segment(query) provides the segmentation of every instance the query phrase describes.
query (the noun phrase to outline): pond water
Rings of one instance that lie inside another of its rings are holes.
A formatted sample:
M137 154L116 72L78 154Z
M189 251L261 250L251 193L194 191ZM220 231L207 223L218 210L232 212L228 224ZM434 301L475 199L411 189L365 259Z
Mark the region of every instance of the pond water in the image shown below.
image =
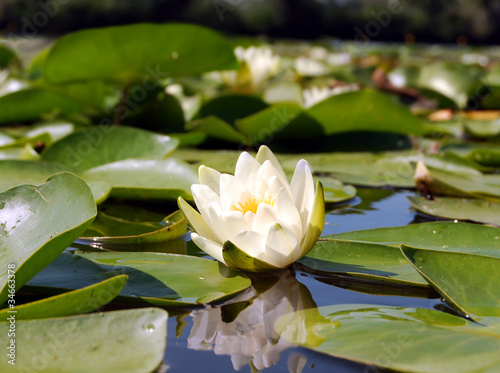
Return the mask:
M322 277L313 273L306 273L304 267L298 265L287 271L258 293L254 290L247 291L220 305L177 312L169 309L168 340L163 364L157 372L199 372L207 369L211 372L253 372L263 370L267 372L376 372L380 369L314 352L301 347L295 347L280 339L273 329L273 323L280 315L299 309L338 304L366 304L432 308L453 312L441 301L436 293L396 287L380 286L365 281L349 279L341 276ZM359 189L357 198L341 204L329 206L323 235L356 230L389 226L400 226L421 221L405 197L415 193L409 191L384 189ZM188 242L188 252L198 255L202 255L192 243Z

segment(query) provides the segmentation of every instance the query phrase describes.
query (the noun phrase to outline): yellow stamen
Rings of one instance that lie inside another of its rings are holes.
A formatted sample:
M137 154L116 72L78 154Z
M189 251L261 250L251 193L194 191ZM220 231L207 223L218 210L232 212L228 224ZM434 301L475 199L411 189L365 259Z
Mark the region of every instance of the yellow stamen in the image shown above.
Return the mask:
M233 204L232 207L233 210L240 211L244 216L246 212L250 211L256 214L257 212L258 207L260 203L265 203L271 206L274 206L274 198L270 197L265 198L261 197L251 197L245 202L238 202L239 207Z

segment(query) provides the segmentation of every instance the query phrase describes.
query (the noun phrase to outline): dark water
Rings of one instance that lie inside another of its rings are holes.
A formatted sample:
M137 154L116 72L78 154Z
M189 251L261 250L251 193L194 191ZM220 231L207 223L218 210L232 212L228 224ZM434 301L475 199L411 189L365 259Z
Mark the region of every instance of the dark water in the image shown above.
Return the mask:
M234 306L213 306L170 317L168 327L168 341L163 365L158 372L198 372L206 370L210 372L253 372L262 370L266 372L374 372L379 370L357 363L313 352L304 348L290 346L272 331L272 323L281 314L304 308L340 304L355 303L447 309L434 293L409 293L395 287L392 291L359 281L336 277L321 278L301 270L299 265L284 274L277 284L259 295L249 292L239 295L228 303L249 305L240 314L234 313ZM419 222L420 218L411 209L406 197L414 192L382 189L360 189L357 197L347 203L331 206L327 215L323 235L363 229L391 226L398 226ZM382 292L391 295L376 295Z

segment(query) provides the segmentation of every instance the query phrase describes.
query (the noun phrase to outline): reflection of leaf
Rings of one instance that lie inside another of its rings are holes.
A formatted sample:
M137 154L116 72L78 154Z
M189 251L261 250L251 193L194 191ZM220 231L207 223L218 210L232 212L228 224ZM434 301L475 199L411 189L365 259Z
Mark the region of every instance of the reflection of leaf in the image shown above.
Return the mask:
M282 337L293 343L313 350L331 355L395 370L409 372L421 372L438 373L446 371L469 373L483 371L495 372L500 368L500 335L485 327L473 324L468 320L442 312L427 309L391 307L387 306L375 307L371 305L342 305L321 307L316 310L299 311L282 317L275 322L275 329ZM302 333L295 332L300 325Z
M167 312L157 308L142 309L97 313L89 315L35 320L20 320L16 322L16 344L23 347L16 350L15 366L9 364L7 358L0 360L0 371L5 372L16 372L42 368L44 372L71 372L75 371L100 373L113 372L141 373L153 371L162 361L166 344ZM3 321L0 325L0 332L7 336L9 325ZM109 358L118 354L121 358Z
M8 268L7 264L13 265L15 270L15 289L19 289L35 275L55 259L90 225L96 214L96 206L90 189L83 180L69 173L62 173L53 176L44 184L36 186L30 185L24 185L8 190L0 195L0 235L3 254L2 260L5 265L0 270L0 283L1 287L0 304L7 300L8 290Z

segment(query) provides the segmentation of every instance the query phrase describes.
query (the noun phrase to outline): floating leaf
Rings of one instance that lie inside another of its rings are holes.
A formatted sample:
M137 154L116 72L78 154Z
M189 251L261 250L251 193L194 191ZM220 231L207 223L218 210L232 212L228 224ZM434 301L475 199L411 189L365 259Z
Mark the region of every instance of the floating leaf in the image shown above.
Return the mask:
M441 197L435 197L431 200L421 196L409 196L407 197L411 204L416 210L426 214L448 219L465 220L482 223L500 225L500 203L493 202L480 199Z
M500 148L492 144L479 144L473 143L467 142L469 143L453 143L447 144L441 147L441 151L452 153L470 160L484 166L493 167L500 167Z
M403 152L389 152L377 154L369 153L334 153L300 154L283 157L278 156L282 163L283 167L286 171L292 171L300 158L306 159L309 163L314 173L327 173L343 182L357 185L378 186L384 186L388 185L409 188L414 187L415 184L413 180L414 170L412 163L421 157L418 153L411 151L405 151Z
M498 291L500 284L500 275L497 270L500 266L500 252L496 253L496 257L465 253L451 253L410 247L402 244L401 250L407 259L414 267L445 299L459 310L479 321L484 317L500 317L500 298Z
M233 126L237 119L243 118L258 112L267 108L269 105L256 96L242 95L227 95L223 96L217 97L209 101L202 106L196 116L196 118L203 118L209 116L215 116Z
M82 111L83 107L74 101L66 97L42 88L27 88L0 96L0 124L5 124L34 121L40 120L46 117L52 116L60 114L74 113Z
M399 247L395 247L377 244L338 240L321 239L308 254L299 260L299 262L314 270L314 273L324 274L331 273L346 275L347 276L381 282L424 287L428 286L425 280L409 265L400 251Z
M93 261L102 267L129 276L129 280L120 296L127 296L129 301L140 300L153 304L167 306L187 306L212 302L222 300L234 295L246 289L251 284L250 280L240 274L228 270L223 266L214 261L190 256L172 254L150 253L89 253L77 252L80 256Z
M471 168L471 172L450 172L432 167L428 167L421 161L417 166L415 174L415 182L419 190L425 194L436 195L444 195L456 197L476 197L490 200L500 202L500 177L497 175L485 175Z
M83 234L81 239L95 242L115 245L130 244L134 244L139 245L144 244L165 242L179 237L186 233L187 225L186 219L180 211L176 211L159 222L143 222L131 221L109 215L100 211L92 224Z
M96 206L90 189L83 180L69 173L63 173L52 176L45 184L36 186L30 185L24 185L8 190L0 195L0 243L2 248L4 265L0 272L0 305L7 299L9 292L8 281L9 269L15 269L15 290L19 289L37 273L54 260L63 251L90 225L96 214ZM8 268L8 264L14 267Z
M150 84L148 80L160 80L173 75L197 74L202 72L236 68L237 64L231 46L216 32L200 26L184 24L136 24L132 25L83 30L59 38L50 51L45 63L44 78L51 83L57 84L80 80L97 79L113 80L127 83L134 82L143 82ZM192 43L196 39L196 46Z
M190 189L192 184L198 181L197 175L191 166L181 161L171 158L166 159L128 159L107 164L87 170L81 174L84 179L90 183L95 182L106 182L112 186L111 195L116 197L133 199L174 200L180 196L192 200Z
M0 180L0 192L24 184L41 184L51 176L62 171L69 171L69 168L54 162L35 161L13 160L0 160L0 171L3 176ZM100 203L107 198L111 190L111 186L107 183L100 181L95 182L89 182L88 184L92 191L96 203Z
M347 240L381 244L393 246L399 248L401 244L427 249L449 251L494 256L500 257L500 230L499 228L459 222L431 222L429 223L413 224L404 226L369 229L324 236L323 238L342 240ZM411 200L416 197L410 197Z
M100 126L75 132L54 144L42 154L42 160L56 162L65 166L78 173L89 169L125 159L144 157L163 157L172 152L178 146L178 140L151 132L128 127Z
M111 278L90 286L33 302L15 306L15 316L16 320L27 319L38 319L52 317L58 317L74 315L95 311L111 301L118 295L125 285L127 280L127 276L116 276ZM9 315L9 310L12 311L10 307L0 311L0 316L5 321Z
M190 123L185 128L190 131L198 131L203 133L209 137L225 141L230 142L241 144L246 144L248 141L244 135L238 131L228 123L221 119L215 116L210 115L204 118L195 120Z
M300 311L282 316L274 324L275 330L289 342L326 354L399 371L436 373L451 371L459 373L492 372L500 370L500 333L496 333L488 328L473 324L468 320L446 313L427 309L364 305L340 305Z
M462 108L466 106L470 95L474 93L475 88L481 84L480 79L482 73L480 69L465 65L441 62L436 63L425 64L420 67L420 72L415 85L420 88L424 88L438 93L448 98Z
M350 185L345 185L340 181L330 177L319 177L315 176L314 179L321 182L323 186L324 190L324 197L325 203L336 203L345 201L354 198L356 195L356 188Z
M60 318L52 318L37 320L20 320L16 322L16 343L15 366L8 363L8 358L2 359L0 366L2 372L14 372L35 370L43 372L59 373L78 370L84 372L105 373L109 372L140 373L153 371L162 361L166 345L167 312L157 308L145 308L141 309L118 311ZM8 334L9 324L3 321L0 325L0 330L4 335ZM109 358L118 354L121 358Z

